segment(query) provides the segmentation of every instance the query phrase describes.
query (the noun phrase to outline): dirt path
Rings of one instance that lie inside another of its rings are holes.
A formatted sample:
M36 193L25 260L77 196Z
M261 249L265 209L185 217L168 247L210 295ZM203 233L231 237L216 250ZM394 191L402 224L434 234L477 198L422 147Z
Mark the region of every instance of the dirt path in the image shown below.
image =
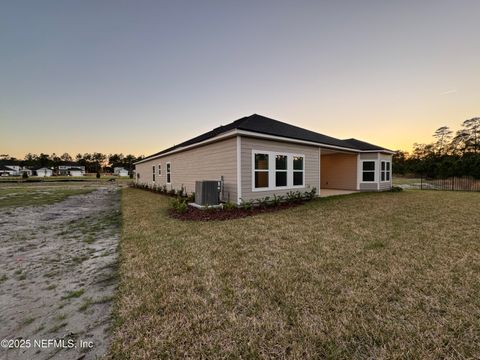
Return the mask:
M0 339L18 339L25 347L21 349L0 349L0 359L94 359L104 354L108 346L112 295L116 286L117 249L119 235L119 191L115 185L102 187L88 194L73 196L61 202L46 206L0 209ZM80 340L87 342L84 347L80 347ZM64 341L52 343L54 339ZM93 348L88 347L91 340ZM51 340L47 345L44 340Z

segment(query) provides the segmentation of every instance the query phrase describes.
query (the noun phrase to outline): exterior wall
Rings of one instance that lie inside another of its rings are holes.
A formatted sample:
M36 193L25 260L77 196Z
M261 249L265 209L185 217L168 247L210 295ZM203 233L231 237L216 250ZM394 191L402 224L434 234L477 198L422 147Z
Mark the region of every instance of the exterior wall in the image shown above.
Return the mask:
M284 195L290 191L310 191L314 186L319 192L320 178L320 150L318 146L314 146L295 144L284 142L260 139L241 136L241 198L244 200L252 200L268 196L279 195ZM284 153L305 154L304 165L305 177L304 186L291 189L281 189L261 191L252 191L252 175L253 171L252 162L252 150L260 150Z
M381 182L381 160L387 160L391 162L393 156L388 154L374 153L361 153L359 157L358 171L359 187L359 191L378 191L389 190L391 187L391 175L389 182ZM375 182L362 182L362 160L375 160Z
M330 154L321 156L321 188L332 189L336 189L357 190L357 154L343 154Z
M187 193L195 192L195 181L200 180L219 180L222 175L224 178L224 195L226 200L236 202L237 196L237 191L236 138L228 139L187 150L144 162L136 165L136 174L140 174L140 178L136 180L139 184L147 184L151 186L161 186L166 185L168 189L180 190L182 186L186 187ZM171 184L166 184L166 166L167 162L171 162ZM152 171L152 166L155 166L155 182L153 182ZM161 175L158 174L158 165L161 164Z

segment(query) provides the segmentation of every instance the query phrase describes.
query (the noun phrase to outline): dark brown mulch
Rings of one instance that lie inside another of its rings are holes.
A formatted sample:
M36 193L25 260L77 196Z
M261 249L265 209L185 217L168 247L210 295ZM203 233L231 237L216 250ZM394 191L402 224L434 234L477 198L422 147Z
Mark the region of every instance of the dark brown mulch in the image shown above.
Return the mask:
M189 206L187 211L184 213L176 213L173 209L169 209L169 213L170 217L180 220L189 221L212 221L217 220L221 221L247 217L259 214L274 212L299 206L305 202L291 204L287 203L269 207L255 207L249 210L240 208L230 209L215 209L203 210Z

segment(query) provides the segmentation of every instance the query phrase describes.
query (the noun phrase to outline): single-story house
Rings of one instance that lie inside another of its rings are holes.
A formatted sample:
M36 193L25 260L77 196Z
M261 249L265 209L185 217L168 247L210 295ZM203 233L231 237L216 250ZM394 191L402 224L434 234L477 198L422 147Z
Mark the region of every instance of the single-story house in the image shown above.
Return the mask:
M45 167L42 167L35 170L36 174L36 176L41 177L49 177L53 175L53 170L49 168Z
M114 174L119 176L120 177L128 177L129 175L129 171L122 167L115 167L114 170Z
M13 176L17 175L17 171L8 166L0 165L0 176Z
M80 168L77 168L73 167L68 169L67 174L70 176L78 177L80 176L84 176L85 171Z
M276 195L284 195L290 191L309 191L316 187L318 195L329 189L357 191L380 191L390 189L392 185L391 164L393 151L385 148L352 138L343 140L318 133L259 115L253 114L230 123L145 158L136 163L136 182L150 186L165 186L169 189L177 189L185 188L189 193L195 191L195 180L219 180L223 177L224 187L224 200L239 204L244 201Z
M32 171L28 168L17 165L1 165L0 168L0 175L3 176L22 176L25 172L28 176L32 176Z
M71 163L65 163L61 165L58 166L58 174L64 176L84 176L85 174L85 166L82 166L74 162L69 162Z

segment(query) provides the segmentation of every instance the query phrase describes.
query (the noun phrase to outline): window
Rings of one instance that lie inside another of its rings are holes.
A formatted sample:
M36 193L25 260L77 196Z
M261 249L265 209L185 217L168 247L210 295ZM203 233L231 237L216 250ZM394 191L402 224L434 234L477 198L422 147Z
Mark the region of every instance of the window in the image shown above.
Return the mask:
M170 163L166 163L166 180L167 184L170 184L171 182L171 165Z
M304 158L300 156L294 156L293 159L293 185L295 186L299 186L303 185L304 170L303 161L304 163Z
M153 164L152 169L153 170L152 177L152 181L155 182L155 167Z
M289 189L305 186L304 163L304 155L291 154L260 150L261 151L252 150L252 191L261 191L281 189Z
M381 181L390 181L390 169L391 165L389 161L382 161L381 164Z
M269 188L269 154L263 154L259 153L255 155L254 159L255 165L254 163L255 175L254 173L255 179L255 188Z
M158 164L158 175L161 176L161 164Z
M275 179L275 183L276 187L283 187L287 186L287 156L285 155L276 155Z
M362 181L365 182L374 182L375 180L375 161L363 161L362 168Z

